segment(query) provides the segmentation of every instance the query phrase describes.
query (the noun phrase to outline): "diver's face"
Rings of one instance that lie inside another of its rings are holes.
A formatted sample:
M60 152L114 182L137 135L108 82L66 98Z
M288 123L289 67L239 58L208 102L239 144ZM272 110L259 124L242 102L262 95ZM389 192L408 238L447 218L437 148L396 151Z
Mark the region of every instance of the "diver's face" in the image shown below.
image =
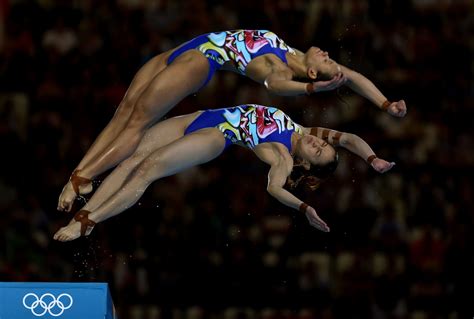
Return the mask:
M300 143L300 154L303 159L314 165L323 166L333 161L335 157L336 153L333 147L324 140L313 135L306 135L301 138Z
M306 60L308 68L312 68L317 71L318 76L322 76L328 79L336 75L340 70L340 68L336 62L330 58L328 52L324 51L317 47L311 47L306 54Z
M313 47L315 46L311 47L310 47L307 52L308 57L316 58L317 57L325 57L329 58L328 52L323 50L318 47Z

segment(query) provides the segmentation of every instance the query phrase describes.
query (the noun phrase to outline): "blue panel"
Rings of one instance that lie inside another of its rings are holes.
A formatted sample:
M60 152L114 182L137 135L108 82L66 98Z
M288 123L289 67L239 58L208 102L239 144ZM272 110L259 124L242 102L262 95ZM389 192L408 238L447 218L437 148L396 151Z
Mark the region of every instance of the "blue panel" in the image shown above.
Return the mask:
M46 282L42 283L38 282L33 283L29 282L0 282L0 319L49 319L56 318L79 319L87 318L90 319L116 319L113 303L108 287L107 283L52 283Z

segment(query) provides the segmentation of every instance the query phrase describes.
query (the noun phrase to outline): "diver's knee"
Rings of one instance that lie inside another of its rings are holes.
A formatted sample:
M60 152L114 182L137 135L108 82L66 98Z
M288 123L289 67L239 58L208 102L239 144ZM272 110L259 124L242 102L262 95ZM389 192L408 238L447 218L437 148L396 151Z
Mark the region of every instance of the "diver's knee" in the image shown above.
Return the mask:
M154 106L151 101L150 101L145 98L141 98L137 100L134 106L133 112L131 114L129 120L129 125L136 127L147 127L154 123L155 119L155 112L151 110Z
M127 120L130 116L132 113L134 108L134 104L133 101L128 98L124 98L116 109L114 114L114 118L116 119L123 120Z
M123 170L130 172L134 170L141 162L143 160L143 156L132 154L132 155L123 161L118 165L118 169Z
M161 176L164 170L164 162L159 158L147 158L140 163L137 168L135 173L140 180L145 181L150 183L152 182Z
M135 133L143 133L138 135L142 136L145 133L146 129L153 123L153 119L148 115L144 112L140 110L134 110L130 117L129 118L127 123L126 130L132 131Z

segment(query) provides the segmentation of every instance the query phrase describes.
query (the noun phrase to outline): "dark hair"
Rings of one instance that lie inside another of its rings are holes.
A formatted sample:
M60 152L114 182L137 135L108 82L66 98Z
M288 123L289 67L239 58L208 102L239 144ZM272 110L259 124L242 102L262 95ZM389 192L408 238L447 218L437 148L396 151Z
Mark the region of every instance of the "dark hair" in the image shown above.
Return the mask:
M322 72L318 72L317 76L315 80L316 82L319 81L328 81L332 79L334 77L329 74L323 74Z
M334 158L334 160L324 165L315 165L311 164L309 170L303 167L303 165L295 165L289 177L288 176L287 184L291 190L294 190L301 187L308 189L312 191L317 189L320 185L320 184L334 173L338 165L339 157L336 151Z

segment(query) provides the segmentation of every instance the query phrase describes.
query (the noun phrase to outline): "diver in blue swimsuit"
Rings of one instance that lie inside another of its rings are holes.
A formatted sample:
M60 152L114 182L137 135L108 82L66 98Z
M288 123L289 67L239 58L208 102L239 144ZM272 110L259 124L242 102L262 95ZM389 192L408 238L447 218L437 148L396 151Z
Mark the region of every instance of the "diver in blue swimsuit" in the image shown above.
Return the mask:
M330 90L345 85L368 99L378 107L395 116L405 116L406 106L403 100L396 102L390 102L369 79L330 59L328 53L316 47L312 47L305 53L289 46L273 32L266 30L234 30L209 33L197 37L176 48L158 55L149 61L138 71L112 119L93 144L73 172L58 201L58 209L69 211L76 196L92 191L92 179L121 162L133 153L148 128L158 120L185 97L201 89L212 77L216 70L233 71L264 85L267 90L277 95L295 96Z
M105 179L89 201L74 217L68 225L62 228L54 235L54 240L69 241L90 233L95 224L122 212L137 202L150 184L158 179L175 174L191 167L210 161L219 155L230 145L237 144L253 151L258 158L270 166L268 177L267 192L285 205L299 211L307 217L311 225L322 231L329 232L329 227L318 215L313 207L308 205L284 188L286 183L291 188L298 184L306 184L311 187L317 187L318 183L336 169L338 157L334 147L341 146L354 153L363 159L377 171L382 173L391 169L394 164L378 158L367 143L355 135L322 128L312 128L304 127L292 121L290 117L277 108L251 104L247 104L229 108L201 111L186 115L171 118L158 123L149 129L133 155L124 161ZM297 179L291 177L298 170L300 175Z
M232 70L244 75L248 64L254 59L265 54L273 54L280 59L283 63L288 64L286 57L286 53L296 55L296 51L287 45L275 34L267 30L235 30L204 34L187 42L175 50L169 57L167 63L169 64L182 54L190 50L197 50L203 54L208 60L209 64L209 72L203 87L209 82L215 72L223 67L225 63L233 65Z
M204 128L216 128L221 131L225 138L225 148L234 144L253 149L259 144L271 142L278 142L282 144L291 152L291 137L294 132L302 134L304 129L299 125L293 122L287 115L277 108L251 104L247 104L230 108L226 108L203 111L187 128L183 134L186 135Z

